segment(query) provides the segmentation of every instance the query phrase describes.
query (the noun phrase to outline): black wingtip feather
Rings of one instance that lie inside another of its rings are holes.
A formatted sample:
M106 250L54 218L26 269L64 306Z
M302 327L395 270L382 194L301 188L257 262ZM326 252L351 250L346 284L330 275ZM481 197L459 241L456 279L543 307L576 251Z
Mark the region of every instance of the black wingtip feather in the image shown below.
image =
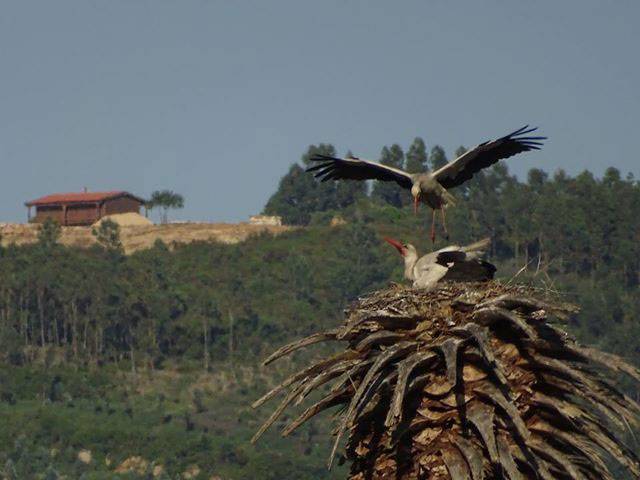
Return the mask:
M515 136L520 137L536 131L537 129L537 127L531 127L533 128L526 129L522 131Z
M533 142L540 142L548 139L545 137L540 136L538 137L520 137L515 140L528 142L530 141Z
M529 129L529 125L528 124L526 125L507 135L506 134L506 138L509 138L518 135L522 134L528 127Z
M323 169L323 168L331 165L333 164L327 163L322 163L324 164L319 164L308 167L307 168L305 171L308 172L312 172Z
M335 157L322 154L314 154L310 159L310 161L318 162L321 161L332 161L339 160L339 159Z

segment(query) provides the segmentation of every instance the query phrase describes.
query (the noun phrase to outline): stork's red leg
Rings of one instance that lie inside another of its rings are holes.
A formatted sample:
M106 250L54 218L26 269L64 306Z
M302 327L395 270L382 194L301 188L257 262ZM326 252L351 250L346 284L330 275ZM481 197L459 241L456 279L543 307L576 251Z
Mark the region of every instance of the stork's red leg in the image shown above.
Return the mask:
M432 209L432 219L431 232L430 236L432 243L435 243L435 225L436 213L435 209Z
M446 218L445 209L443 208L441 208L441 213L443 225L444 235L446 240L448 241L449 239L449 234L446 225Z

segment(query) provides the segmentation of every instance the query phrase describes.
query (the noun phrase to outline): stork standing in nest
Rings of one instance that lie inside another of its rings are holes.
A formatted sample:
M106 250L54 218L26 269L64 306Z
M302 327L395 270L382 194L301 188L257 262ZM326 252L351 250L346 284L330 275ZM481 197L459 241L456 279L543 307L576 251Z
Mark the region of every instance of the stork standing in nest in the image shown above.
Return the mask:
M323 155L315 155L310 161L318 163L307 169L308 172L314 172L314 176L322 181L347 179L352 180L365 180L394 181L403 188L411 191L416 214L420 203L425 203L432 209L431 240L435 243L435 232L436 210L440 210L445 238L449 238L446 226L445 207L455 204L455 197L447 190L456 187L471 179L474 174L498 162L522 152L533 150L539 150L545 137L528 135L536 130L527 125L503 137L482 143L435 171L411 174L403 170L359 158L340 158Z

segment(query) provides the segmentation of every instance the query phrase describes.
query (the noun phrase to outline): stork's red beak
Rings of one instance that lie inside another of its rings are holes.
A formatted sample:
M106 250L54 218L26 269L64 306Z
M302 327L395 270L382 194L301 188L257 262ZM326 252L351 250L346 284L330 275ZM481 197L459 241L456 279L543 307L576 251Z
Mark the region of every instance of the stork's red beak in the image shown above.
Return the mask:
M407 250L402 243L398 242L398 241L391 238L385 237L384 240L390 244L395 247L402 256L406 256Z
M417 195L413 197L414 203L414 214L416 214L417 216L419 205L419 196Z

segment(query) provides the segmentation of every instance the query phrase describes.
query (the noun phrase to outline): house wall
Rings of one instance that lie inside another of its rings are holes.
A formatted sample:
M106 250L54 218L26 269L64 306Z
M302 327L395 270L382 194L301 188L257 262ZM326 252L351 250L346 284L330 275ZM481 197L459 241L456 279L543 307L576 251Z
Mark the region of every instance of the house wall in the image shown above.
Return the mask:
M96 204L81 204L77 205L68 205L66 213L66 220L62 206L37 206L35 215L31 221L37 223L42 223L49 218L64 226L72 226L91 225L99 218L98 211Z
M67 208L67 220L66 225L73 226L90 225L99 219L99 211L96 204L80 204L76 205L69 205Z
M102 215L108 215L133 212L134 213L139 213L141 205L140 202L130 197L124 196L122 197L106 200L103 205L102 211Z
M61 225L64 223L63 215L63 211L61 206L51 207L53 206L44 206L42 207L36 207L36 211L34 216L32 217L31 221L37 223L44 223L48 218L57 222Z

